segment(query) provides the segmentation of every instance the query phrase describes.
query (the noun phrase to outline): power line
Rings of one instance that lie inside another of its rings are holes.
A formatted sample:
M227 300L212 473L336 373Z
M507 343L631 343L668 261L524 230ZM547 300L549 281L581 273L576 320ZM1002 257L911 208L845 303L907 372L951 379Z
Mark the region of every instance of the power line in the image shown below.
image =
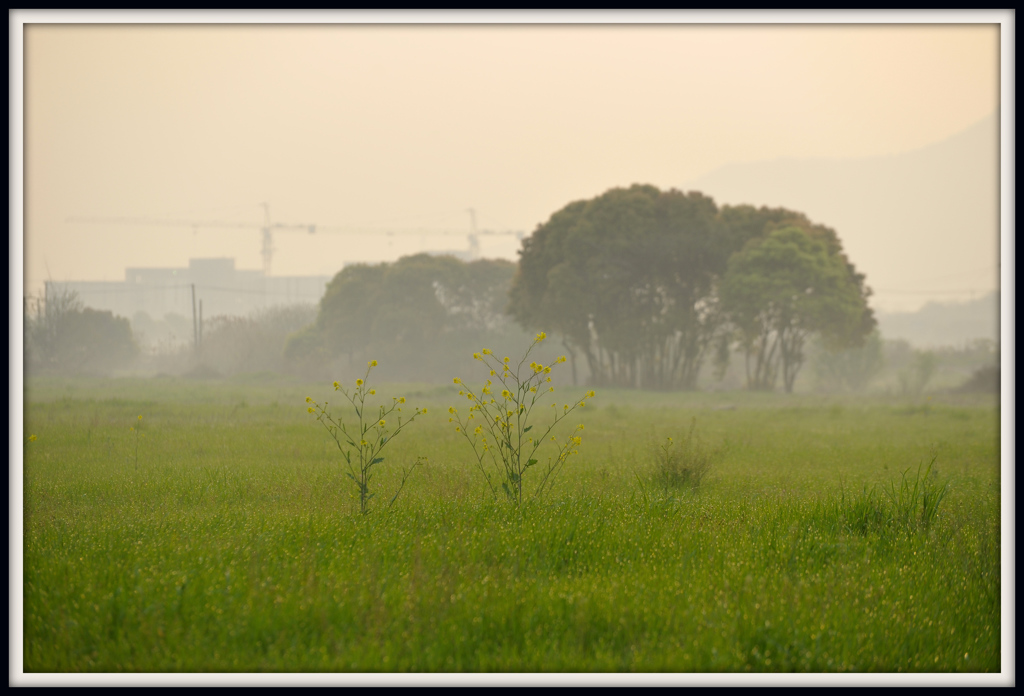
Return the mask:
M155 291L188 289L192 287L192 283L168 285L138 284L123 283L121 287L101 288L83 288L71 287L74 291L82 295L138 293L142 292ZM251 294L255 295L283 297L300 295L311 296L310 292L297 292L265 291L257 289L237 288L193 284L197 290L215 291L239 294ZM103 281L68 281L64 282L52 281L53 285L73 286L82 283L105 282ZM120 281L106 281L114 284Z
M998 289L981 290L975 289L951 290L899 290L872 288L873 295L882 293L886 294L909 295L971 295L981 293L985 294L998 292Z

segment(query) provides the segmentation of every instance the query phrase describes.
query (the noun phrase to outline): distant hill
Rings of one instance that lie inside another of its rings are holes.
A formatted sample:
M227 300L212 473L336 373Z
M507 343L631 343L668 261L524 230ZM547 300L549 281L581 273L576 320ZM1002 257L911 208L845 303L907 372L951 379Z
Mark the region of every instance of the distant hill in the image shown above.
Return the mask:
M998 241L998 192L999 134L995 113L958 134L930 146L897 155L856 159L785 159L728 165L685 185L683 190L698 190L714 198L717 203L779 206L805 212L811 220L835 228L850 258L876 293L873 304L877 309L917 309L929 298L925 291L937 291L932 297L955 297L954 291L986 292L997 288Z
M963 303L942 303L930 302L916 312L900 313L877 313L879 329L883 339L904 339L919 348L934 348L944 346L962 347L966 343L978 339L989 339L999 342L999 297L995 292L978 299Z

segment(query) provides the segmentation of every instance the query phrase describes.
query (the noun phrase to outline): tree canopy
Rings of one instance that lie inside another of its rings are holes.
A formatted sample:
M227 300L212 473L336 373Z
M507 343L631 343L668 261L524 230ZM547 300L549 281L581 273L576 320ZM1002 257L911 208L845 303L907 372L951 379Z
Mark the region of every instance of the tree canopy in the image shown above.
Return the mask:
M596 199L569 204L525 240L510 297L510 311L525 328L559 332L571 356L584 358L594 384L662 389L694 387L703 356L713 336L719 318L714 308L713 287L731 252L712 200L698 193L661 192L656 187L635 185L627 189L613 189Z
M838 248L836 238L825 235L812 235L794 224L769 232L766 237L750 239L740 252L731 257L721 288L722 307L746 356L748 388L772 389L780 372L785 391L791 392L796 376L804 362L806 341L811 334L819 334L827 345L837 347L862 342L871 324L865 320L867 309L861 287Z
M337 373L346 371L350 363L363 367L368 359L380 361L379 374L389 379L447 381L473 352L486 344L496 350L513 335L520 339L524 336L504 312L515 264L502 260L480 260L467 263L450 256L420 254L377 265L358 264L345 267L328 286L313 324L289 338L285 356Z
M130 368L139 353L128 319L114 316L111 312L84 307L74 291L57 291L48 297L41 311L25 317L25 365L28 370L66 374L105 374L117 369Z
M585 360L593 384L654 389L694 389L705 357L716 342L725 353L734 340L754 357L755 335L768 341L760 370L748 383L749 388L771 388L779 371L788 390L803 362L803 344L809 333L818 332L832 349L858 344L875 324L866 303L869 291L844 254L835 230L810 222L804 214L780 208L717 205L699 192L662 191L648 184L613 189L594 199L569 203L524 241L510 295L509 311L523 328L559 334L571 358ZM806 280L803 290L813 288L807 298L774 319L767 337L755 332L778 307L778 298L770 311L752 306L758 292L781 294ZM723 284L730 273L728 294Z

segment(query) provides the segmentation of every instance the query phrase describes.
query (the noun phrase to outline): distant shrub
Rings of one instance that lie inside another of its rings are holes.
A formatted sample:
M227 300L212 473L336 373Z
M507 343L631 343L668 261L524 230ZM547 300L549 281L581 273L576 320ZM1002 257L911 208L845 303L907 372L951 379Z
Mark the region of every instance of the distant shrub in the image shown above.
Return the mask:
M969 379L953 391L959 393L999 393L1001 386L1000 368L999 365L987 365L976 369Z
M286 343L291 335L312 324L316 316L316 307L312 305L275 306L256 312L247 317L225 316L214 317L206 321L201 346L201 364L225 375L260 372L286 372L290 365L284 354Z
M709 446L696 434L696 419L693 418L688 434L678 442L669 436L664 443L654 449L654 479L657 484L668 489L698 488L709 471L724 458L724 448Z
M935 353L931 351L920 351L914 350L911 365L898 373L899 391L902 397L917 397L922 394L934 375L938 365L938 359Z
M58 291L47 297L34 314L25 312L25 368L32 372L64 374L109 374L115 370L131 367L139 353L128 320L114 315L110 312L84 307L75 291Z

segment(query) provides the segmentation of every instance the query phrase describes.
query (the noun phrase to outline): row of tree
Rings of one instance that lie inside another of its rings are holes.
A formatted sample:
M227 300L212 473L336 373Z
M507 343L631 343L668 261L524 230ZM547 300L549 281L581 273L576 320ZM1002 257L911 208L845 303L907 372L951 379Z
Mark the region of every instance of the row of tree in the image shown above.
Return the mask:
M566 205L523 242L518 264L499 260L460 261L450 256L415 255L392 263L347 266L331 281L310 325L310 314L291 312L269 317L212 321L203 340L205 360L217 362L218 370L296 368L320 378L379 359L386 379L443 382L465 367L466 355L485 346L503 354L516 355L536 331L546 331L562 345L545 343L543 352L568 354L574 383L584 369L593 385L651 389L695 389L703 366L711 357L722 372L735 351L743 354L748 389L792 391L811 337L835 354L863 345L875 326L864 278L846 258L837 234L792 210L741 205L719 207L705 195L637 185ZM130 361L137 353L127 321L86 309L71 298L57 298L28 321L26 349L33 369L99 371ZM279 328L294 332L286 341Z
M419 254L390 263L348 265L329 283L313 324L289 338L284 353L309 376L343 375L350 368L361 374L368 359L379 360L378 376L385 379L424 382L447 382L466 367L466 358L483 347L514 356L530 338L506 311L509 291L517 265L506 260L479 260L467 263L450 256Z
M129 367L138 356L139 350L127 319L115 316L109 311L101 311L85 307L75 292L55 292L43 302L25 303L24 356L26 369L33 372L72 374L104 374L116 369Z
M613 189L595 199L570 203L524 240L519 266L511 288L509 310L521 326L559 334L572 361L584 360L595 385L660 389L694 389L702 366L711 351L722 361L735 346L745 355L748 389L772 390L781 378L784 389L789 392L804 361L806 341L815 333L833 350L860 345L875 326L864 278L847 259L835 232L794 211L742 205L717 207L712 199L701 194L636 185L626 189Z

